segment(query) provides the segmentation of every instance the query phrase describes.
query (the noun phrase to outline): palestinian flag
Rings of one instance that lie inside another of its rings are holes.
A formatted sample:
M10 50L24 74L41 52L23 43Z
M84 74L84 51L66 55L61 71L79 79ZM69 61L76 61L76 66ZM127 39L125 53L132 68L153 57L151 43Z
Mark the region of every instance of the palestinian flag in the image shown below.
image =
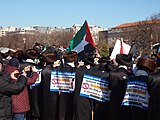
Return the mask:
M83 25L79 31L77 33L71 40L69 46L66 50L67 52L72 51L76 51L78 54L78 60L81 60L85 58L85 55L89 55L94 53L96 49L96 46L91 35L89 27L87 21L85 21Z

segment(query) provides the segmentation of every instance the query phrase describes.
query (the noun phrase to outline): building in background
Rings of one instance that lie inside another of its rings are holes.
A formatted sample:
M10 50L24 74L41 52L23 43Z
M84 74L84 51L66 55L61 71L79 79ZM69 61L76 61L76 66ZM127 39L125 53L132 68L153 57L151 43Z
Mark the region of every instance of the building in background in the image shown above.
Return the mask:
M127 32L128 32L134 29L135 27L140 26L139 28L141 28L145 26L146 27L145 29L147 29L147 27L151 27L149 26L154 25L159 26L159 29L158 26L157 28L153 28L153 30L156 30L158 28L158 30L160 29L160 19L156 20L150 20L135 22L133 22L121 24L112 28L109 28L108 31L108 42L109 46L113 47L117 39L119 39L125 36L125 33L127 37ZM155 38L157 42L158 40L159 42L160 37L160 33L158 32L156 33L152 33L150 36L151 39ZM129 44L130 44L130 41L126 39L125 38L125 42ZM151 32L153 32L152 30Z
M8 34L6 33L12 32L17 30L17 28L15 27L2 27L1 25L0 30L0 37L6 35Z
M99 40L99 33L100 31L104 31L105 29L105 28L95 25L89 25L90 30L94 41L97 43ZM73 30L75 34L81 29L82 25L78 24L74 24L72 27Z
M62 27L54 27L40 26L26 27L22 28L10 27L0 27L0 37L4 35L8 35L23 34L33 34L37 32L44 34L50 34L54 32L67 31L73 31L74 35L75 34L79 31L82 26L83 25L74 24L73 26L68 28ZM100 38L99 37L99 33L100 31L104 31L105 29L102 27L95 25L89 25L91 33L93 38L96 43L98 42Z
M34 28L30 27L27 27L23 28L16 28L16 30L14 31L7 32L7 35L11 35L20 34L34 34L35 30Z

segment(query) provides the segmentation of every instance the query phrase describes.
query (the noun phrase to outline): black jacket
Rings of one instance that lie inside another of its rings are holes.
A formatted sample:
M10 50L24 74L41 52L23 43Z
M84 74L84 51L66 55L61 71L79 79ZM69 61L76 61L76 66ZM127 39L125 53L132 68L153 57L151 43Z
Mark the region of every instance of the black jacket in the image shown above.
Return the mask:
M78 94L80 94L81 86L83 79L84 74L87 74L89 70L88 68L87 70L87 68L85 65L77 69L75 78L76 80L75 85L74 100L74 120L90 120L91 118L91 111L92 111L90 99L85 97L83 97Z
M94 120L102 120L106 119L106 116L108 116L108 112L109 102L110 101L102 102L95 100L91 100L92 106L92 108L94 112ZM98 77L102 79L106 79L104 80L109 81L109 72L107 72L104 66L100 65L95 67L94 67L90 69L88 74L94 76Z
M57 119L62 120L72 120L73 116L73 101L74 97L73 99L74 91L73 93L69 93L61 92L59 98L59 118ZM63 65L62 67L60 67L59 71L62 72L66 72L75 73L77 68L75 67L70 66L69 64L67 64Z
M0 120L12 120L12 104L11 95L19 94L24 88L26 84L27 80L27 78L23 76L21 76L18 78L18 82L15 82L17 83L11 81L10 75L2 75L4 76L0 76Z
M130 75L127 70L123 69L125 68L120 68L118 69L114 72L112 72L110 73L109 82L109 88L111 91L110 97L109 112L109 118L107 119L112 120L121 120L123 115L122 114L123 108L122 110L121 104L123 100L125 94L127 83L126 79L124 79L125 75L126 77Z
M39 86L41 90L40 96L38 96L42 99L39 100L41 105L39 105L40 111L40 120L57 120L57 115L58 99L59 93L57 92L51 92L50 89L51 74L52 70L56 70L56 68L53 68L52 65L48 65L43 69L42 70L41 76L42 75L40 86Z
M148 80L148 92L150 96L149 103L149 110L148 108L149 112L148 114L149 116L148 120L159 120L160 118L160 92L159 94L160 88L160 72L156 72L158 73L155 73L151 75L149 75Z

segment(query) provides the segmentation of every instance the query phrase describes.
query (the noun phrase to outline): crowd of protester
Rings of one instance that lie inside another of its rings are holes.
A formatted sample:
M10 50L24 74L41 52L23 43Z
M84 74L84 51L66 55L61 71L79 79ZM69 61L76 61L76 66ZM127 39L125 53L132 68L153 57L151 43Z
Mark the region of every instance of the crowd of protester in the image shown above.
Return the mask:
M160 93L159 95L160 87L160 53L149 56L142 56L136 57L130 54L129 55L123 54L118 54L114 60L111 60L109 56L101 57L97 58L95 53L87 54L83 60L79 60L76 51L66 52L64 47L53 45L46 48L37 42L33 47L24 51L20 50L14 51L9 51L5 53L1 53L0 60L0 120L24 120L24 118L27 120L160 120ZM88 95L85 93L89 87L91 92L96 91L98 92ZM51 85L57 85L57 82L62 85L56 86ZM94 87L93 91L90 87ZM66 83L71 80L72 82Z

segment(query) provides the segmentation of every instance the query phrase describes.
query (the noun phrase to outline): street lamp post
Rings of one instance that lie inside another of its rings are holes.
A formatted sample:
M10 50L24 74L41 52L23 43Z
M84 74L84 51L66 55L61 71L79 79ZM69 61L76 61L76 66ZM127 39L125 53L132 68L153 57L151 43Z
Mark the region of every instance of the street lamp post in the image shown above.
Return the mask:
M24 47L23 45L24 52L26 49L26 38L23 38Z

